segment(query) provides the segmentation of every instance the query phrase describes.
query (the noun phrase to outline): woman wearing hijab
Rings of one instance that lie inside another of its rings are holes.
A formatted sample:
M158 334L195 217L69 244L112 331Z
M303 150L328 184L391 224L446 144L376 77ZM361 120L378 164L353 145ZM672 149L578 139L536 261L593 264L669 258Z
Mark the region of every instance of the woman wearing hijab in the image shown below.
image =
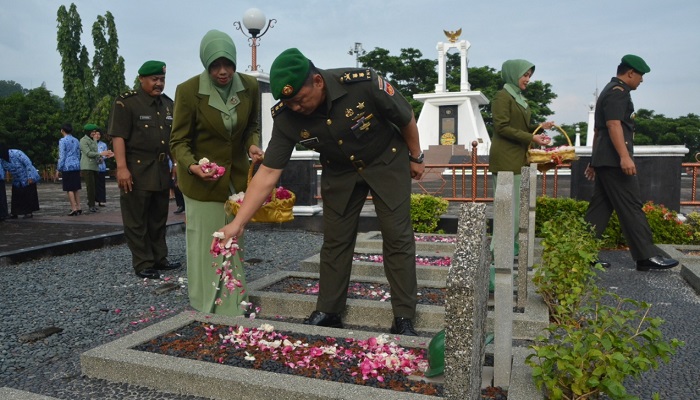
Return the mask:
M231 315L242 315L245 311L240 303L247 299L241 251L230 259L234 277L240 280L243 287L229 292L212 266L212 262L222 265L222 257L214 259L209 251L213 233L233 219L225 214L224 205L230 194L244 192L247 188L247 174L251 158L255 161L262 159L263 153L259 146L260 139L258 121L260 109L258 83L255 78L236 72L236 48L231 38L221 31L211 30L205 34L200 45L200 58L205 70L179 85L176 91L171 141L171 153L177 165L178 184L185 200L188 288L190 303L193 308L203 312ZM205 172L198 163L203 157L227 169L221 177L214 177L215 171Z
M518 251L517 233L519 228L519 209L521 173L521 168L527 165L527 152L531 142L537 145L547 145L550 141L548 136L543 133L535 135L531 134L539 124L531 124L531 110L523 93L535 70L535 65L525 60L514 59L505 61L502 66L501 75L505 83L503 89L497 92L491 104L493 123L493 135L491 143L489 158L489 168L494 174L494 188L496 184L498 172L506 171L513 172L514 176L513 194L514 206L514 238L516 255ZM553 121L542 123L543 129L551 129L554 125Z
M5 144L0 144L0 164L4 170L10 173L12 177L12 192L10 218L16 219L20 213L25 219L33 217L33 211L39 210L39 203L37 189L37 183L40 179L38 171L33 165L31 161L25 153L17 149L9 149Z
M72 135L73 129L72 124L64 124L61 128L62 137L58 143L58 150L59 154L57 166L56 177L58 177L59 171L62 177L62 189L67 193L71 207L71 211L67 216L75 216L83 213L80 204L79 191L82 188L81 183L80 163L81 155L79 140Z

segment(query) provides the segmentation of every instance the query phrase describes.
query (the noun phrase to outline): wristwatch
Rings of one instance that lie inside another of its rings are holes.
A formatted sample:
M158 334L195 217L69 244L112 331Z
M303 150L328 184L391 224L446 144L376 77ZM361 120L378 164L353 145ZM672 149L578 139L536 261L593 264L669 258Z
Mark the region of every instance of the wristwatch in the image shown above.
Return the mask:
M424 162L424 153L421 151L417 158L412 156L409 151L409 159L410 161L415 163L419 163L419 164Z

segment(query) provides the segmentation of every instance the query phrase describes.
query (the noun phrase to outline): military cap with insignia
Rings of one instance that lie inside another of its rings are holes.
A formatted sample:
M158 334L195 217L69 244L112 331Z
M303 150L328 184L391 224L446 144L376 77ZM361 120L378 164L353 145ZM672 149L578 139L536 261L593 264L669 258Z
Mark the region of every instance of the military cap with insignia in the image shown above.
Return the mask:
M639 73L644 74L650 72L650 68L647 64L641 57L631 54L627 54L621 60L622 64L626 65L630 67Z
M310 62L297 48L291 48L282 52L273 62L270 69L270 81L271 93L275 99L288 99L294 97L302 87L308 75L310 68Z
M89 123L85 125L84 126L84 130L85 132L89 132L94 131L99 129L99 127L95 124Z
M152 60L148 60L139 68L138 72L139 76L161 75L165 75L166 71L166 64L161 61Z

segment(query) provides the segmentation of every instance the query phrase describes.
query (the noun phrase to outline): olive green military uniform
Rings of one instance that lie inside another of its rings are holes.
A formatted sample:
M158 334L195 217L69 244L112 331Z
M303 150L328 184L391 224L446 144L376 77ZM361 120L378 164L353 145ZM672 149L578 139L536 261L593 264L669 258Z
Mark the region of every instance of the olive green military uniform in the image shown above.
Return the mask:
M644 260L662 253L660 249L654 245L652 232L642 208L643 204L641 197L637 175L625 175L620 166L620 157L613 144L606 123L610 120L620 120L628 153L632 158L634 154L633 140L634 130L634 107L630 93L631 89L627 84L615 76L602 91L597 101L595 112L595 140L590 164L595 170L594 192L590 201L585 220L595 227L597 235L601 236L607 226L613 210L617 213L623 233L629 245L631 255L634 260Z
M127 193L122 190L120 197L120 202L125 235L132 254L132 264L136 272L154 268L157 263L167 264L166 225L168 215L170 174L168 161L169 143L172 121L173 101L165 95L152 97L139 89L119 95L114 103L110 117L109 128L109 135L123 138L125 142L127 166L133 178L133 191Z
M96 201L96 181L99 169L98 161L99 157L97 142L90 136L90 132L87 132L83 138L79 140L81 154L80 165L81 170L86 186L88 206L91 210L94 209Z
M417 285L415 263L415 243L410 217L411 180L408 148L398 128L408 124L413 116L411 105L387 82L373 71L368 69L318 70L325 82L326 102L318 107L313 114L306 116L285 108L280 101L273 109L274 124L270 141L265 154L264 165L276 169L284 168L296 143L318 152L323 166L321 192L323 200L324 239L320 257L320 288L316 310L327 313L340 313L344 311L360 214L367 195L371 193L382 231L385 274L391 286L391 301L395 317L413 318L415 313Z

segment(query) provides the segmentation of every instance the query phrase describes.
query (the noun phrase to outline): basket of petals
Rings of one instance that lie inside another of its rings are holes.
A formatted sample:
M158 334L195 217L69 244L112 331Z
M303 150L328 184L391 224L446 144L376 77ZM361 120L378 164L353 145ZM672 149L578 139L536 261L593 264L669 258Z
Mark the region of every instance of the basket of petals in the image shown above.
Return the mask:
M561 127L554 125L564 136L567 139L568 145L552 147L532 148L532 144L528 150L527 157L528 163L535 163L549 167L559 165L567 161L579 159L575 152L575 148L572 144L570 139L566 132ZM542 129L542 125L539 125L533 133L533 137L540 130Z
M294 219L293 212L293 208L296 198L295 194L291 191L281 186L273 189L261 207L256 212L250 222L274 222L278 223L290 221ZM236 194L231 195L225 204L225 209L228 214L236 215L245 197L245 193L241 192ZM249 168L248 177L248 184L252 179L255 165L253 162Z

